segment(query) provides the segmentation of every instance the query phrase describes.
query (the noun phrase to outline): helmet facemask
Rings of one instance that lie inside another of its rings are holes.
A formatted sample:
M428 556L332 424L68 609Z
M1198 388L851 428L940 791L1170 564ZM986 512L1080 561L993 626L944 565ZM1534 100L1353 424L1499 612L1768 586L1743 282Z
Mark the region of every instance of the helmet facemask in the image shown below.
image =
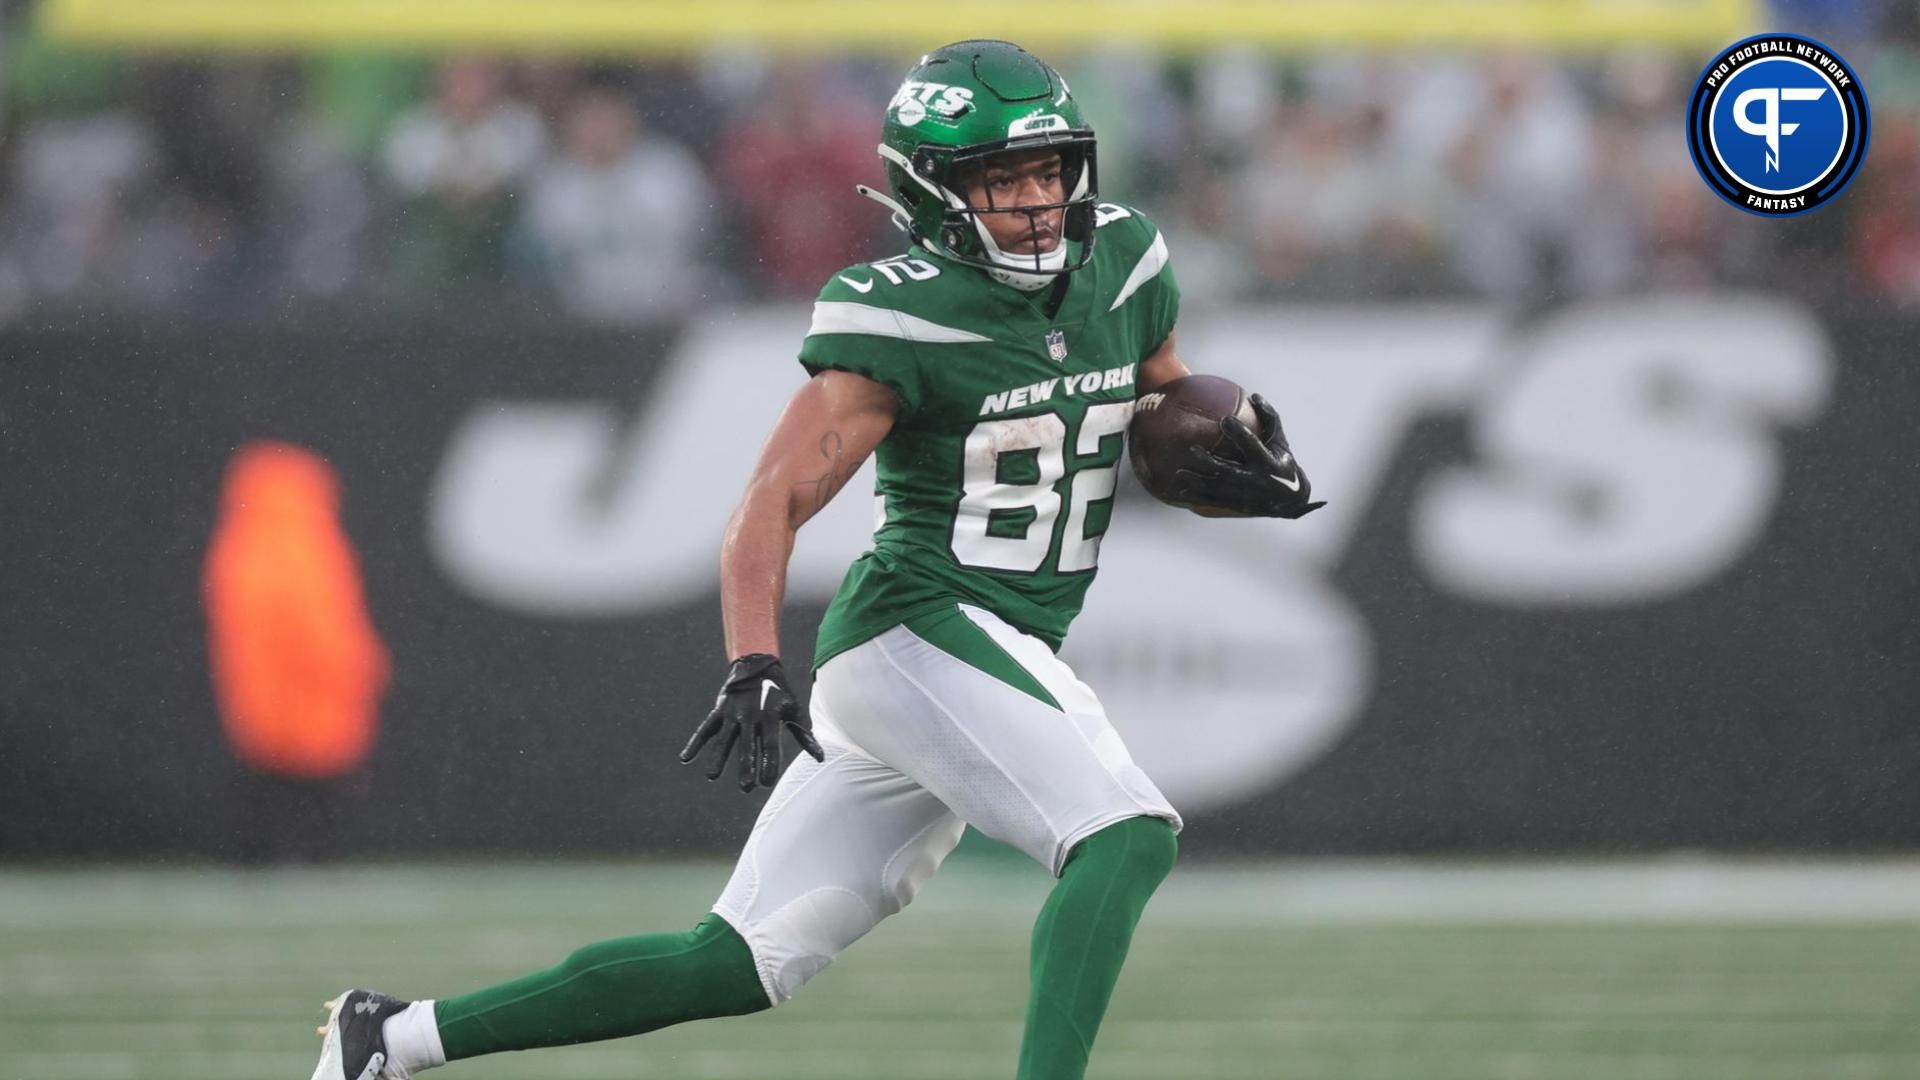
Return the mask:
M1097 198L1097 160L1092 132L1082 129L1019 137L953 149L933 146L921 146L910 161L882 146L882 155L915 182L894 187L907 203L909 222L927 221L923 199L941 208L937 236L924 236L917 225L910 230L917 241L955 260L987 270L1002 281L1030 291L1051 283L1056 276L1079 269L1092 259L1094 208ZM969 180L981 177L997 157L1038 150L1052 150L1060 156L1061 201L1016 207L994 205L991 185L982 183L987 205L975 208L966 198ZM1047 217L1060 212L1053 249L1028 253L1004 251L994 239L986 215L1025 215L1031 232L1040 233Z

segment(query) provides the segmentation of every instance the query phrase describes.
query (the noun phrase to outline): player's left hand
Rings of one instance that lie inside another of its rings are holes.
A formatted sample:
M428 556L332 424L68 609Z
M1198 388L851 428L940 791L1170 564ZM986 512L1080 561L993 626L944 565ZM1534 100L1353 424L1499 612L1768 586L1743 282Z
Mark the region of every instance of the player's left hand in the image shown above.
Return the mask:
M742 792L750 792L757 786L772 786L778 779L782 762L782 728L792 733L803 750L822 762L825 754L813 735L807 718L801 713L778 658L769 654L750 654L734 660L714 706L678 757L682 764L691 764L715 735L726 732L706 777L716 781L739 742L738 781Z
M1190 452L1188 465L1175 472L1175 491L1181 502L1247 515L1297 519L1325 505L1325 501L1311 501L1311 484L1290 451L1276 409L1258 393L1249 398L1264 436L1257 435L1236 417L1228 416L1221 421L1222 432L1242 458L1238 461L1194 447Z

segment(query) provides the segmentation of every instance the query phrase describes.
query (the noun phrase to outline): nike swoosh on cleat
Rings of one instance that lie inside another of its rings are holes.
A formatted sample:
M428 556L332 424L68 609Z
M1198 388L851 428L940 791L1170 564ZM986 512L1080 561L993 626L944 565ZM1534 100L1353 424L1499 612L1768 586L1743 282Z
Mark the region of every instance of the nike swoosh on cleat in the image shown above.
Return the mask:
M1297 474L1292 478L1283 477L1278 474L1272 474L1274 479L1292 491L1297 492L1300 490L1300 482Z
M763 683L760 698L759 707L764 709L770 692L779 686L770 679L763 679Z
M854 280L844 275L837 275L839 279L847 284L858 292L864 294L870 291L874 287L874 283L871 279L864 282Z

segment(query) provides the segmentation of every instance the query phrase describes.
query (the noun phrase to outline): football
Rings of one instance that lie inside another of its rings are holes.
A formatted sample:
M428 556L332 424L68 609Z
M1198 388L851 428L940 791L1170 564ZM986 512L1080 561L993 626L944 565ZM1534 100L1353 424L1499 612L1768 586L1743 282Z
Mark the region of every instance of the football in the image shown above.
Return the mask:
M1251 429L1258 431L1256 415L1243 388L1230 380L1213 375L1195 374L1176 379L1155 391L1139 396L1128 430L1129 456L1135 475L1143 487L1158 500L1207 516L1228 516L1231 512L1183 503L1171 497L1172 480L1190 445L1236 459L1241 455L1226 438L1220 423L1226 416L1236 416Z

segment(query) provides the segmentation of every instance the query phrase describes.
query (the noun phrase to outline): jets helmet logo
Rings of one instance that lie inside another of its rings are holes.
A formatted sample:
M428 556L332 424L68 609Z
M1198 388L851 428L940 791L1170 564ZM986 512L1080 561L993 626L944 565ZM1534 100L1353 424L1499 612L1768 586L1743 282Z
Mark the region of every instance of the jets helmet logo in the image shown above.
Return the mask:
M957 119L971 107L974 93L970 88L908 78L890 101L888 107L901 125L912 127L923 121L930 112L948 120Z

